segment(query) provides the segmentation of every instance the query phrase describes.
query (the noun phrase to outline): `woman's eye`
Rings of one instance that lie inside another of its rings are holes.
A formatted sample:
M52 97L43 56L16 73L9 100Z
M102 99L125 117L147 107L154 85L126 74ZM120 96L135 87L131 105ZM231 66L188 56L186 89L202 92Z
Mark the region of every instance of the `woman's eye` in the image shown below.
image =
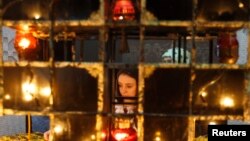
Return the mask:
M132 88L132 86L127 86L127 88Z

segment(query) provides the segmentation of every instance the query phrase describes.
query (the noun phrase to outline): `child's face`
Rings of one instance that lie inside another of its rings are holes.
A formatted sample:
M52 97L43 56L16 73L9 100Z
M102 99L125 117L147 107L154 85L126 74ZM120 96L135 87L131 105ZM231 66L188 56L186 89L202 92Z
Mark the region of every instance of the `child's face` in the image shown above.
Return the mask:
M120 74L122 75L119 75L118 80L118 85L120 93L123 97L132 97L136 96L137 90L137 85L136 80L132 77L128 75L124 74Z

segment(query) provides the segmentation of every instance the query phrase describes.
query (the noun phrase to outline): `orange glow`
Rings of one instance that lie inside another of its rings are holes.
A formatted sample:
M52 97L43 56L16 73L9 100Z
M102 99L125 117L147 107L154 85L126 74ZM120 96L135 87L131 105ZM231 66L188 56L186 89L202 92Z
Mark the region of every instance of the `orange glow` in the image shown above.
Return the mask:
M137 141L137 132L132 128L127 128L123 129L115 129L111 131L111 135L114 141Z
M61 134L63 131L63 126L59 124L54 127L54 132L57 134Z
M101 137L103 140L106 139L106 135L107 137L106 132L107 131L102 131L101 136Z
M241 2L239 2L238 7L240 8L244 8L244 4Z
M32 93L32 94L36 93L37 87L34 83L33 83L26 82L22 84L22 89L23 93Z
M37 45L37 39L30 33L17 33L15 39L15 48L18 50L35 49Z
M51 89L48 85L48 87L42 87L40 90L40 94L43 96L47 97L51 95Z
M224 107L234 107L235 104L233 98L229 97L224 97L220 99L220 105Z
M205 91L201 91L200 94L202 97L206 97L207 96L207 92Z
M11 98L12 97L8 94L7 93L4 97L5 100L10 100Z
M115 139L119 141L123 140L124 139L129 136L127 133L116 133L115 135Z
M23 39L22 37L18 43L18 47L19 46L23 49L25 49L29 47L30 46L30 42L29 39L28 39L24 37Z
M218 124L214 121L211 121L207 124L211 125L215 125Z

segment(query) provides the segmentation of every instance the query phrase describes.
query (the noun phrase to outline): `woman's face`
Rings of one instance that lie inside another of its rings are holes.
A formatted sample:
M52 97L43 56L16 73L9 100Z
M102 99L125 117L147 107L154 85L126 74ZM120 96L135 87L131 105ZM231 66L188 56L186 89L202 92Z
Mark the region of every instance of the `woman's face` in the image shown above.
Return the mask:
M126 97L132 97L136 96L137 92L137 84L136 79L135 79L132 77L126 74L120 74L118 77L118 83L119 91L121 95L121 96Z

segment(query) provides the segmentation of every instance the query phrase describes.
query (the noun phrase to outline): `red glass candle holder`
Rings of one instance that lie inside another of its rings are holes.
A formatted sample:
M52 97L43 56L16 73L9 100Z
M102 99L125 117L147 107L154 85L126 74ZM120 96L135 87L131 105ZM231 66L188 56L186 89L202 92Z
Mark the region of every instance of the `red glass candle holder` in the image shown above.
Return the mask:
M135 19L135 8L133 2L130 0L116 0L114 3L114 5L112 11L112 17L114 21L131 21Z
M225 32L221 33L219 33L217 42L217 46L219 51L219 61L220 63L233 64L237 61L239 56L238 53L239 44L237 40L236 35L235 33Z

